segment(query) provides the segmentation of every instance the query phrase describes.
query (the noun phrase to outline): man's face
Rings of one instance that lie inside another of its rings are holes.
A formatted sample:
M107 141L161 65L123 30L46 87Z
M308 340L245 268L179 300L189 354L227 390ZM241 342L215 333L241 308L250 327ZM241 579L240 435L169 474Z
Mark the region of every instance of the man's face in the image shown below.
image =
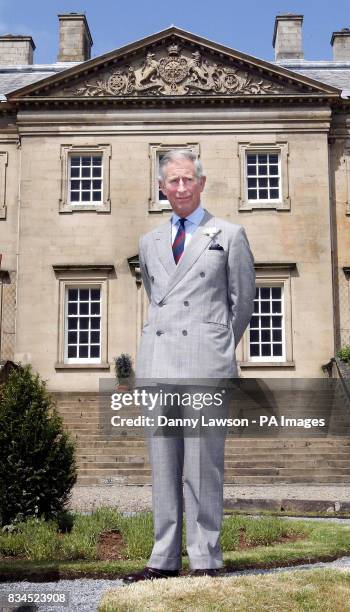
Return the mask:
M198 206L200 202L200 195L204 188L206 179L204 176L198 179L195 174L195 168L194 163L190 160L184 159L180 159L171 162L166 165L164 170L165 180L160 182L160 188L169 201L174 212L180 217L184 218L190 215Z

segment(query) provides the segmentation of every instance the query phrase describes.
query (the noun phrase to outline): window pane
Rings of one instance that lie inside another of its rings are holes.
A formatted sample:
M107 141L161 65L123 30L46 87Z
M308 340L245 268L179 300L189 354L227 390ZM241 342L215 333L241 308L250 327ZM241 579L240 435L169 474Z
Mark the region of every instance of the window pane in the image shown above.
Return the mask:
M271 291L272 291L272 298L275 299L281 299L282 294L282 290L281 287L273 287Z
M274 163L278 163L278 155L276 154L270 154L269 157L269 161L271 164Z
M251 319L250 324L251 328L256 328L258 327L259 319L257 316L253 316Z
M279 197L279 190L270 190L270 198L273 199L278 199Z
M282 317L280 316L272 316L272 324L274 328L281 328L282 324Z
M268 287L261 287L260 290L261 299L269 299L270 297L270 293L271 289Z
M79 346L79 358L87 358L88 356L88 345L83 345Z
M274 344L273 347L273 355L276 356L282 356L282 344Z
M275 313L281 313L281 311L282 305L280 301L273 301L272 304L272 311Z
M86 191L82 192L82 201L90 201L90 193L89 191Z
M92 172L92 176L98 178L102 176L102 168L100 167L93 167Z
M73 178L75 177L79 177L80 176L79 169L79 168L72 167L71 170L70 176Z
M257 183L257 179L255 178L249 178L248 181L248 188L249 186L251 188L256 187Z
M250 355L253 357L261 355L259 350L260 348L258 344L251 344L250 347Z
M92 345L90 348L90 354L91 358L99 358L100 356L100 347L97 345Z
M79 320L80 328L81 329L88 329L89 327L89 319L88 317L84 317Z
M76 192L72 191L71 194L70 199L72 202L79 201L79 192Z
M278 187L279 185L279 179L277 178L270 178L269 181L270 187Z
M77 314L77 303L75 302L69 302L68 305L68 314L71 315Z
M80 289L80 292L79 297L80 301L88 301L90 296L89 289Z
M262 330L261 335L261 340L264 342L270 342L271 340L271 334L270 330Z
M68 300L71 301L76 301L78 298L78 290L76 289L69 289L68 292Z
M265 165L259 165L258 172L259 176L263 175L263 176L267 175L267 166Z
M84 177L89 177L91 176L91 172L90 168L85 167L83 168L82 168L81 172L81 176Z
M270 302L268 301L261 301L261 312L264 313L269 313L270 311Z
M258 156L258 160L259 164L266 164L267 162L267 155L265 154L259 154Z
M266 178L260 178L259 181L259 187L267 187L268 179Z
M82 166L90 166L91 164L91 158L90 156L88 157L82 157Z
M100 332L98 331L95 331L91 332L91 342L94 343L99 343L100 341Z
M70 159L71 167L75 166L79 166L80 164L80 156L72 156Z
M69 317L68 320L68 330L76 330L77 328L78 319L75 317Z
M282 331L280 330L275 330L274 328L273 333L273 341L277 341L278 342L282 340Z
M79 314L81 315L85 315L89 314L89 303L81 302L79 305Z
M261 319L261 327L264 328L269 328L270 326L270 317L268 316L262 316Z
M100 289L91 289L91 300L100 300Z
M250 164L255 164L256 162L256 155L254 154L248 154L247 157L247 163Z
M92 158L92 162L94 166L101 166L102 164L102 156L95 156Z
M259 331L257 330L250 330L250 340L251 342L255 342L259 341Z
M96 315L100 314L100 303L98 302L94 302L96 303L91 303L91 314L95 314Z
M92 318L91 319L91 329L99 330L100 328L100 318L98 317L94 317Z
M278 175L278 166L276 165L271 165L269 168L269 174L272 175Z
M262 344L262 350L261 352L262 356L267 356L265 357L271 356L271 345L269 344Z
M248 190L248 198L251 199L257 199L257 190L249 189Z
M77 347L73 346L69 346L68 349L68 358L76 358L77 356Z
M73 344L77 343L77 332L68 332L68 342L69 344Z
M84 344L88 343L88 332L86 331L81 331L79 334L79 342L80 344Z
M101 200L101 191L93 191L93 201L96 202L100 202Z
M268 197L268 192L269 191L265 190L260 189L259 192L259 198L262 199L267 199Z

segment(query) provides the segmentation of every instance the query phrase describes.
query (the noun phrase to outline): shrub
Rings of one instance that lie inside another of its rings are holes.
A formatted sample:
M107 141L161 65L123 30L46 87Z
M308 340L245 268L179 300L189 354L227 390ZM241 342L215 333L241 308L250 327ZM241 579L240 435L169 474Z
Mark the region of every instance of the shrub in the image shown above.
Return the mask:
M114 359L115 365L115 372L118 379L127 378L131 377L132 369L132 359L128 354L122 353L120 356Z
M76 480L76 472L73 443L63 428L63 422L56 410L52 399L46 390L44 382L33 373L30 366L25 366L11 372L8 379L1 388L0 399L0 524L5 525L31 516L49 519L63 511L71 489Z
M343 361L350 364L350 345L346 345L346 346L342 348L337 352L337 356Z

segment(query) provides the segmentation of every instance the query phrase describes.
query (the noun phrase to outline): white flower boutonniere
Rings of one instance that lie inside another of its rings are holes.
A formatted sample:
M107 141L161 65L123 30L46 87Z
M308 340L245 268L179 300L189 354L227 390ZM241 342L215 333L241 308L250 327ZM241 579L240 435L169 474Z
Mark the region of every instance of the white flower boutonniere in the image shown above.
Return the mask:
M214 238L221 230L218 228L214 226L215 227L207 227L203 229L203 234L211 238Z

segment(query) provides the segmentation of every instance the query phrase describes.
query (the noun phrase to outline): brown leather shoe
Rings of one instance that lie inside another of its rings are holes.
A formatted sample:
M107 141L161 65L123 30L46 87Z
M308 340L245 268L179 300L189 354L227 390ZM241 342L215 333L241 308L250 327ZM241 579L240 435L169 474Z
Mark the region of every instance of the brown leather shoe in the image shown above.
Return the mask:
M140 581L160 579L164 579L172 577L176 577L180 574L178 570L169 571L171 570L165 570L154 568L149 567L145 567L142 571L135 573L130 574L124 577L123 576L123 581L127 584L129 584Z
M219 569L209 568L207 569L195 569L190 571L189 576L193 577L208 576L214 577L219 575L220 571Z

